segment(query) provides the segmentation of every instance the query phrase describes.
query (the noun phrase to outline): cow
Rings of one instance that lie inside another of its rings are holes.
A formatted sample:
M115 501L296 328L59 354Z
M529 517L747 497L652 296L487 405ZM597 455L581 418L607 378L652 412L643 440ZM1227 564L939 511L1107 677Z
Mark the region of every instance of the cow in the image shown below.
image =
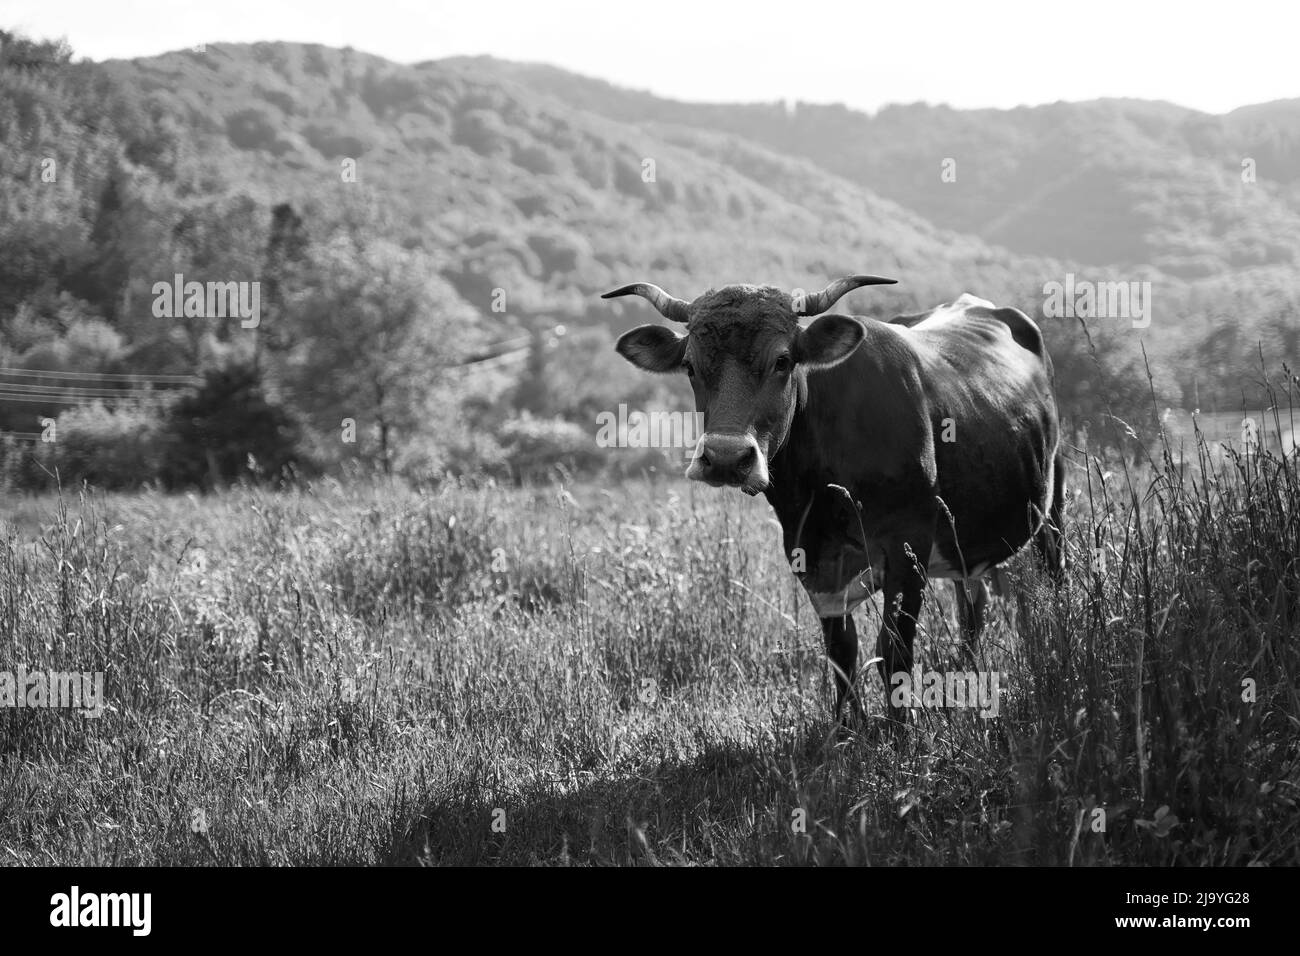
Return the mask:
M1063 481L1052 365L1039 329L1025 313L966 294L928 311L886 320L825 312L852 289L897 281L867 274L837 279L820 292L789 294L773 286L732 285L710 290L688 303L645 281L626 285L601 297L641 296L686 333L658 324L637 327L620 336L615 349L635 367L658 373L685 373L704 425L685 477L766 497L781 524L785 555L821 621L826 651L836 676L834 715L847 725L846 700L857 720L865 716L855 690L858 641L851 611L879 590L885 595L876 657L883 681L912 669L914 634L928 577L953 579L961 625L969 644L978 639L989 591L983 578L1030 542L1058 580L1065 566L1061 516ZM890 706L889 717L905 721L906 710ZM802 328L800 318L820 316Z

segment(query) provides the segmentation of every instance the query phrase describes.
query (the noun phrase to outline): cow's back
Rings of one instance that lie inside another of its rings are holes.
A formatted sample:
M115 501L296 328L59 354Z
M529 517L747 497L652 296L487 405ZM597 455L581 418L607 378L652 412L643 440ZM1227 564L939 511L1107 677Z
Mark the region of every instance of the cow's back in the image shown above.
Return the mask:
M955 577L963 569L974 573L1013 554L1030 539L1051 503L1058 429L1051 363L1036 324L1018 310L998 307L967 295L956 302L897 323L917 355L934 435L934 452L939 491L954 520L941 515L931 573Z

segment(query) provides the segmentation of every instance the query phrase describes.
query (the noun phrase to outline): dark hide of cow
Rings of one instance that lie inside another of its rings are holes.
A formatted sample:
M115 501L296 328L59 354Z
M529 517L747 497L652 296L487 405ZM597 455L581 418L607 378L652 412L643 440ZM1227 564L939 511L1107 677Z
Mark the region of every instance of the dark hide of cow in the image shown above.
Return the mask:
M687 477L765 495L782 525L786 556L822 620L826 649L835 671L837 715L848 700L861 713L854 691L858 645L851 610L878 590L884 593L884 622L877 640L880 673L888 689L891 675L911 671L917 618L928 577L953 578L962 624L972 642L978 635L988 594L982 577L1032 540L1054 576L1063 568L1061 525L1062 475L1051 363L1036 325L1023 313L968 296L925 313L885 322L861 316L823 315L803 329L798 318L825 310L850 288L889 281L861 275L840 280L806 300L771 287L731 286L708 292L688 304L644 283L608 294L637 294L653 300L662 313L687 324L685 337L661 326L643 326L622 336L616 348L635 365L653 371L686 371L705 427Z

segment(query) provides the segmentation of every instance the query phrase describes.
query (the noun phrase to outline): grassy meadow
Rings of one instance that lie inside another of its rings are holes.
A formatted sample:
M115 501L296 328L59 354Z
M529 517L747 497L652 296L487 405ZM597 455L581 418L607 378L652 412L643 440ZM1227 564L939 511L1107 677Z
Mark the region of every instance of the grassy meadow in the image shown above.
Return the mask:
M1000 716L984 720L972 710L915 710L901 734L889 729L875 667L862 676L870 720L858 733L837 733L830 719L831 680L816 619L781 557L779 529L765 502L671 480L520 488L323 482L287 493L240 488L209 496L77 493L7 501L0 559L0 669L104 671L108 710L97 720L59 709L0 709L0 860L16 865L281 864L1300 864L1300 651L1300 477L1295 462L1270 457L1122 468L1077 456L1067 478L1070 574L1058 592L1024 555L1010 569L1011 589L993 608L977 666L1004 673ZM918 635L917 658L926 669L967 669L947 582L931 588ZM879 601L857 612L864 661L873 656Z

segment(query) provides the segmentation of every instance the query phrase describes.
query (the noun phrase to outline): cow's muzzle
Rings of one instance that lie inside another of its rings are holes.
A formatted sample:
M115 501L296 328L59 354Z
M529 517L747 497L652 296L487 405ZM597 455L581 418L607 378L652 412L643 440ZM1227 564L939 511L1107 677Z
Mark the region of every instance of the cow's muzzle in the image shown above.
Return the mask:
M755 438L749 434L706 433L699 441L686 475L691 480L702 481L710 485L739 487L747 493L753 495L765 490L769 482L766 459Z

